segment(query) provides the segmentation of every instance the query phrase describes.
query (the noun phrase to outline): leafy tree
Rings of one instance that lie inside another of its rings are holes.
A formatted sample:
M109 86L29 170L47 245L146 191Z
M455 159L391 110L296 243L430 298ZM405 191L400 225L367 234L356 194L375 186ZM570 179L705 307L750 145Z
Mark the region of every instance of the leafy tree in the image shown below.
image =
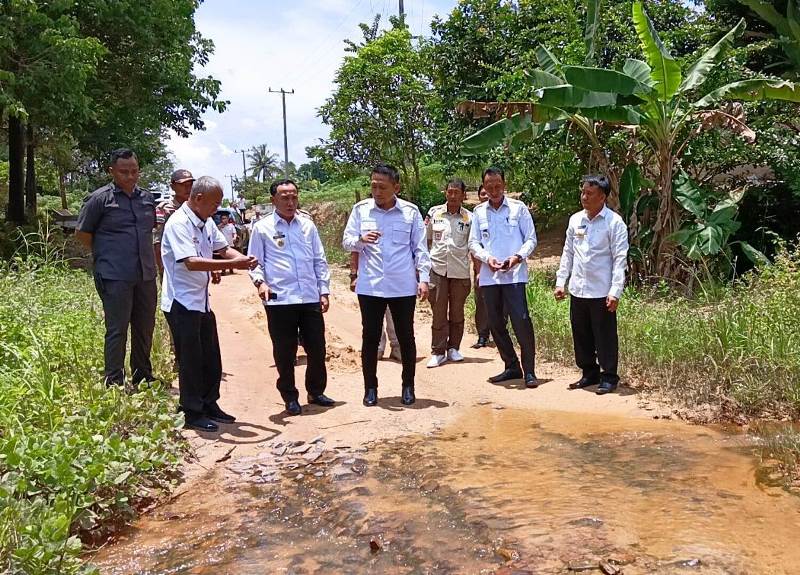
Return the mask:
M320 160L316 159L300 165L297 171L297 176L300 181L308 181L315 180L320 183L324 183L330 179L328 173Z
M660 39L641 2L633 3L633 19L647 62L628 58L621 71L587 66L563 66L546 48L540 48L537 54L541 67L531 72L531 83L535 89L533 102L519 106L504 104L490 105L510 116L469 138L475 146L506 138L536 138L551 122L565 120L592 135L584 125L589 120L634 127L630 148L643 155L641 165L653 176L652 197L639 197L643 181L639 176L639 165L632 164L621 177L620 202L624 212L630 213L632 237L636 239L640 253L639 261L645 273L674 278L681 269L680 262L674 255L675 247L683 242L676 235L680 218L679 207L673 196L673 180L684 150L693 137L704 130L722 127L748 136L750 130L734 113L718 107L722 99L760 101L772 99L800 101L800 88L788 82L763 78L744 79L718 88L695 100L697 93L712 69L719 65L733 41L744 30L744 20L740 22L703 55L697 58L684 76L679 64ZM723 239L716 228L706 227L704 234L721 236L702 244L710 247ZM641 214L636 204L644 204L645 210Z
M334 93L319 110L318 114L330 128L330 137L323 145L326 153L335 160L343 174L361 170L381 161L397 165L412 199L420 188L420 163L429 146L427 134L430 124L427 105L431 90L427 80L424 60L408 29L402 21L391 18L392 28L378 34L376 26L361 25L365 41L359 45L349 41L348 54L336 75Z
M275 175L280 173L281 168L277 154L271 152L266 144L262 144L252 148L252 150L248 155L252 174L255 179L264 182L273 179Z

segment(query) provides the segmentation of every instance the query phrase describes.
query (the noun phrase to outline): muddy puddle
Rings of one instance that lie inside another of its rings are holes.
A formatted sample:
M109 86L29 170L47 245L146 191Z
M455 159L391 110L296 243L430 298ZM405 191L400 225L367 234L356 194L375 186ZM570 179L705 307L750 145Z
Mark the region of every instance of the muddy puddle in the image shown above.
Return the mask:
M92 560L107 574L327 574L350 573L401 574L624 573L781 574L800 573L800 498L757 482L757 465L746 437L676 423L560 413L529 412L475 407L458 424L430 434L354 447L326 445L324 438L310 444L282 444L278 439L259 457L231 461L192 490L138 522L121 540L98 553Z

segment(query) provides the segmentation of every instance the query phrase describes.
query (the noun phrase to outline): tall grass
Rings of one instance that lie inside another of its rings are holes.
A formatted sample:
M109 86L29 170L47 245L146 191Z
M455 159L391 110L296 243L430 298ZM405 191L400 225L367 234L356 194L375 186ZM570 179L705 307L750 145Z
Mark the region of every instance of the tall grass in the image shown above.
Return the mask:
M0 571L12 573L89 573L95 571L80 559L81 540L100 540L115 523L132 517L137 505L154 496L157 490L169 484L183 449L179 433L181 422L170 394L164 389L144 389L129 395L117 389L107 390L102 382L104 333L101 308L90 275L67 267L46 237L26 236L22 242L26 247L10 261L0 262L0 445ZM170 360L163 322L160 318L152 357L157 373L170 376Z
M800 274L800 251L781 249L773 265L754 273L737 283L692 300L674 295L669 292L626 290L619 309L620 354L622 375L641 380L649 387L691 405L708 404L720 407L727 415L770 416L800 415ZM572 343L569 322L569 304L556 302L552 296L553 274L534 273L528 287L528 297L542 355L552 360L572 363Z

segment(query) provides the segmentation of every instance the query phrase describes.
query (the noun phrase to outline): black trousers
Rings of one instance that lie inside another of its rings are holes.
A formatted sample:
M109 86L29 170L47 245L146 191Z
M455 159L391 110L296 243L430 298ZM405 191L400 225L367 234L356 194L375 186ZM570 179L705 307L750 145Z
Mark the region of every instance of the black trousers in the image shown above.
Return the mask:
M385 311L388 305L394 323L396 335L399 342L402 365L402 387L414 387L416 363L416 346L414 332L414 313L416 302L416 297L412 296L392 298L384 298L366 295L358 295L362 321L362 347L361 352L364 383L366 389L378 387L377 371L378 351Z
M520 370L520 363L507 328L507 319L510 319L512 327L520 345L522 361L522 370L525 374L534 373L535 363L535 340L534 331L528 307L525 282L512 284L492 285L481 286L480 290L483 297L487 312L490 330L506 369Z
M277 387L284 402L297 401L299 397L295 382L295 363L298 345L298 330L302 334L304 347L307 357L307 364L305 378L305 385L308 395L315 397L325 392L327 384L325 326L320 303L310 303L309 304L265 305L268 322L268 329L273 348L273 356L278 373Z
M104 356L104 372L106 383L122 384L124 380L124 365L128 332L129 326L131 333L131 348L130 365L133 383L137 384L143 380L152 376L152 367L150 359L157 303L157 288L155 279L147 281L128 281L104 279L95 275L95 286L103 306L105 327Z
M474 295L475 299L475 324L478 337L488 340L490 333L487 310L485 304L481 288L476 284Z
M177 301L173 301L170 312L165 314L173 339L179 367L179 401L181 410L187 415L199 415L218 400L222 370L221 356L214 312L202 312L189 310Z
M618 365L618 338L616 313L608 311L605 298L580 298L571 296L570 303L570 315L576 364L582 371L583 377L595 381L599 380L616 383L620 380L617 373Z

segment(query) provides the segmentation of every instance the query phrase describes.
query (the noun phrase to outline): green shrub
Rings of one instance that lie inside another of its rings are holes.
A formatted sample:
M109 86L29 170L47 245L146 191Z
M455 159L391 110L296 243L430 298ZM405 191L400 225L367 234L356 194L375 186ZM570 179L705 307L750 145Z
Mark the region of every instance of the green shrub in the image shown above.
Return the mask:
M100 541L114 525L132 517L138 503L153 497L172 480L183 449L179 431L182 421L168 392L159 388L144 389L129 395L117 389L107 390L102 382L104 333L101 308L90 276L58 261L48 242L28 237L29 253L0 264L0 417L0 571L15 573L86 573L94 571L80 559L81 539ZM163 319L159 318L153 352L154 370L169 378L170 359Z

